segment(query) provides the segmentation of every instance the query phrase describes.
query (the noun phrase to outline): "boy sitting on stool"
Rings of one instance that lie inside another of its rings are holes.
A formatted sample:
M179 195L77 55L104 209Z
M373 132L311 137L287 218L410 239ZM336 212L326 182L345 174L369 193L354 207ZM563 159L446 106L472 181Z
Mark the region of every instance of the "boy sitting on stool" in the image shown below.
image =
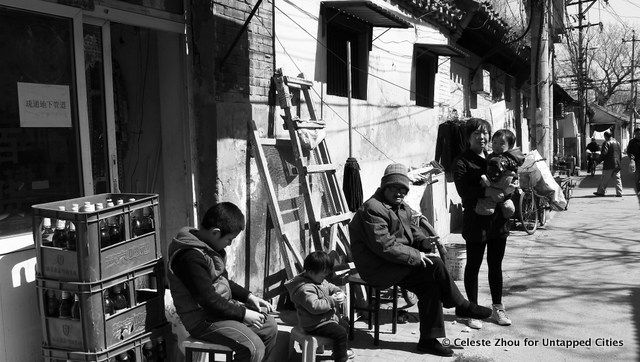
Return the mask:
M345 295L340 288L324 279L333 272L333 262L329 255L321 250L309 254L304 261L304 272L290 280L285 285L296 308L298 319L298 325L309 334L328 338L333 340L333 357L335 362L343 362L353 358L355 354L347 346L347 331L340 324L334 309L345 301Z
M227 346L235 351L234 361L244 361L259 362L268 358L276 342L277 324L273 318L260 310L271 312L273 308L270 304L229 279L225 266L226 256L225 247L230 245L237 235L244 229L245 219L241 210L235 204L224 202L213 206L205 213L199 230L188 227L182 228L169 246L168 276L171 292L176 310L185 328L194 338Z

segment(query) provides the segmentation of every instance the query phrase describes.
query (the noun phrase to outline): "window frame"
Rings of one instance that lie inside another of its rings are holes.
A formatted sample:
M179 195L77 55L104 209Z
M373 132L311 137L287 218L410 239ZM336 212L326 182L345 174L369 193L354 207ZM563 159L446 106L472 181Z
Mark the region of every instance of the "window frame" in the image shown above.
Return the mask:
M420 49L416 47L414 50L415 76L415 105L434 109L435 105L435 94L436 76L438 72L438 66L439 56L431 53L425 50Z
M352 98L366 100L368 95L369 55L371 48L372 26L358 19L326 7L322 7L323 26L326 48L326 94L341 97L347 97L346 66L346 40L352 40L351 50ZM334 35L344 35L342 39L333 40ZM341 83L335 79L344 77L345 81ZM344 62L344 70L336 68Z

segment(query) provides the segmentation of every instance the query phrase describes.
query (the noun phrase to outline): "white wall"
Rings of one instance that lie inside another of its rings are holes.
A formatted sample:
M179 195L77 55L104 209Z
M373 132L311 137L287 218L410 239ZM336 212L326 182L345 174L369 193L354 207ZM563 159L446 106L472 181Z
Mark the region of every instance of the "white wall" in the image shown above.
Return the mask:
M371 195L377 187L386 165L393 162L400 162L416 167L434 158L439 116L447 114L448 106L453 106L462 112L462 94L457 84L450 79L450 59L440 57L435 90L435 109L417 106L412 95L413 53L414 43L447 43L447 38L432 26L422 23L408 29L373 28L373 47L369 54L369 67L367 100L352 100L353 140L353 155L360 164L365 199ZM285 75L296 75L302 71L307 78L316 81L312 95L316 111L327 123L327 140L334 163L343 164L348 156L347 97L327 96L324 91L326 49L315 38L324 43L321 26L318 22L320 14L320 0L307 0L303 9L286 2L279 2L275 13L276 41L276 66L283 69ZM375 1L379 5L389 8L389 4L382 1ZM276 129L284 135L278 119ZM321 105L320 96L325 104Z

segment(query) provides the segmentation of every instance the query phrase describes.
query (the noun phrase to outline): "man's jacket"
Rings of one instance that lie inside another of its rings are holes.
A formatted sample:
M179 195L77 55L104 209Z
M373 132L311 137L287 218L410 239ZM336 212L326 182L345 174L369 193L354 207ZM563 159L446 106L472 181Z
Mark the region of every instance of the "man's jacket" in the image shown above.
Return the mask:
M603 163L603 169L606 170L616 169L620 169L620 164L622 155L621 151L621 147L617 140L612 137L607 141L604 142L601 149L601 153L599 161Z
M362 205L353 218L349 225L352 252L354 261L361 278L374 286L383 287L388 287L398 282L411 272L412 268L421 265L421 256L419 248L427 238L417 226L412 225L411 220L412 209L404 202L395 209L390 205L385 203L382 190L378 189L374 195Z

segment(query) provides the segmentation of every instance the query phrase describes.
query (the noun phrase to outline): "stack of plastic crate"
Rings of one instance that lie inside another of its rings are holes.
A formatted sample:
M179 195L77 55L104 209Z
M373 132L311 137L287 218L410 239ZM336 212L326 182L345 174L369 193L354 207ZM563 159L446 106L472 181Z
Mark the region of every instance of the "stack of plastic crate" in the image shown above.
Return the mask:
M34 205L33 229L37 255L37 292L42 323L44 361L130 361L159 360L164 354L164 334L167 328L164 310L164 273L161 255L158 194L102 194L36 205ZM43 227L50 224L57 225L61 234L65 225L67 240L74 240L64 244L52 242L50 232ZM146 227L140 227L143 217Z

